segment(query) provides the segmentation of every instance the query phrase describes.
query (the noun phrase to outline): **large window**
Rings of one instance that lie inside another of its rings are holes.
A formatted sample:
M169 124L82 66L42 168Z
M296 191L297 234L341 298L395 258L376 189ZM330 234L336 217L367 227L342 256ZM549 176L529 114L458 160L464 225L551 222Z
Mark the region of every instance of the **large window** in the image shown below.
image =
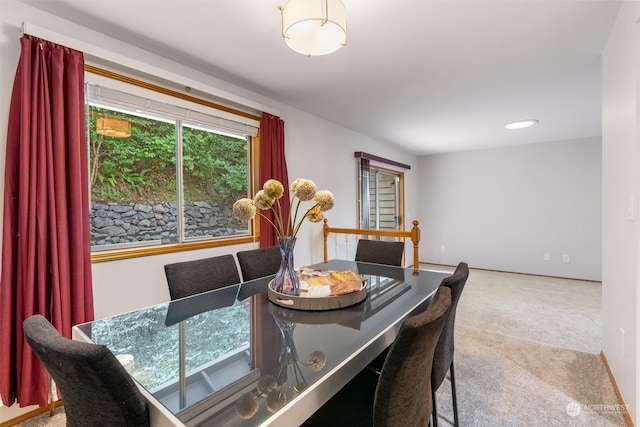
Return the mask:
M236 199L250 193L252 170L252 142L257 133L258 118L239 115L137 86L129 83L87 73L86 98L87 102L91 199L91 244L93 252L129 254L153 253L144 249L163 247L179 250L190 244L212 242L214 246L252 234L251 224L237 221L232 214L232 205Z

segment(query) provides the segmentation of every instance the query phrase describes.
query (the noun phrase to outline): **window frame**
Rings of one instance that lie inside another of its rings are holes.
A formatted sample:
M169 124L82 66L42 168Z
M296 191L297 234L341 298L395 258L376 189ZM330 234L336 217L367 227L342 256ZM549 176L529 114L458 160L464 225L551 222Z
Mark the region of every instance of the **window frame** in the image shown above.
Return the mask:
M182 242L142 247L107 249L91 253L91 259L93 263L124 259L170 253L248 243L252 243L260 240L259 221L252 221L249 225L249 234L241 236L208 239L188 242ZM90 73L139 87L229 113L259 121L261 117L255 114L233 108L185 93L181 92L88 64L85 64L85 73ZM260 155L260 128L256 137L248 137L249 177L249 194L253 194L256 187L259 175ZM191 88L185 88L185 91L189 92Z
M396 224L396 231L405 231L405 214L404 191L404 172L375 165L370 165L368 168L390 176L394 176L397 180L397 186L396 190L397 194L397 210L399 218L399 223ZM367 215L370 215L371 207L371 201L368 194L367 197L363 197L362 190L361 177L358 175L358 199L357 204L358 226L360 228L364 228L361 222L363 212L367 212ZM368 229L373 230L380 230L370 223ZM379 203L376 203L376 212L380 209ZM359 160L357 163L358 168L360 167ZM370 172L368 179L371 179L371 174ZM368 185L368 190L371 188ZM366 206L364 205L366 199Z

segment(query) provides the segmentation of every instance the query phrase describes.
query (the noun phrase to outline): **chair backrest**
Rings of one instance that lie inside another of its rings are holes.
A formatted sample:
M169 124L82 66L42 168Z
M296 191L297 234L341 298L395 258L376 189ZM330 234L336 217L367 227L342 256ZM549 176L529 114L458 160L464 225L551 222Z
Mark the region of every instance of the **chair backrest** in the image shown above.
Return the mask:
M404 250L404 242L387 241L360 239L359 238L356 251L355 261L383 264L397 266L401 266Z
M436 347L431 375L433 389L436 390L440 387L453 361L454 353L454 335L456 308L469 274L469 269L466 263L460 262L453 274L442 281L440 287L448 287L451 291L451 309L448 314L447 318Z
M164 265L165 272L167 279L171 300L177 299L220 288L226 286L240 283L240 278L234 256L230 254L196 260Z
M236 254L244 282L247 281L275 274L278 270L280 266L282 258L279 246L272 246L270 247L261 248L250 250L237 252Z
M378 427L391 427L428 424L433 408L430 390L430 381L434 350L451 304L451 293L449 288L440 286L427 310L404 321L396 338L390 348L379 376L374 402L373 424Z
M149 426L149 415L145 400L130 376L118 360L105 346L76 341L63 337L42 315L34 315L23 321L23 329L26 340L54 381L63 399L68 426Z

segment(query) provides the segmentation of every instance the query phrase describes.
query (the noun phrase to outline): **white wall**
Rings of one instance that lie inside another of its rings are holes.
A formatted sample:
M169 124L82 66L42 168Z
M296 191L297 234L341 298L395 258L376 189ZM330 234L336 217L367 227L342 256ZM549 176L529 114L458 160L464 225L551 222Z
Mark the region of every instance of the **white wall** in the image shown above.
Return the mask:
M603 351L608 361L626 403L630 405L630 411L635 424L639 426L638 408L640 403L638 371L638 280L640 267L638 245L639 238L638 185L640 167L638 157L638 113L639 49L637 20L640 16L640 2L624 2L603 54L603 248ZM634 198L635 220L631 222L628 217L629 201Z
M599 137L448 154L424 156L419 161L419 181L421 185L419 216L424 238L421 244L421 261L454 265L461 261L467 262L471 267L594 280L601 280L601 146ZM569 255L569 264L562 261L563 254ZM550 261L544 261L544 253L550 254Z
M331 226L353 228L357 227L358 222L357 213L358 176L357 163L354 155L354 151L363 151L410 165L411 170L397 169L405 173L405 216L407 220L406 229L411 230L411 220L417 218L417 205L415 196L417 189L417 157L396 150L375 140L291 108L287 108L282 112L286 122L286 138L289 179L293 180L299 177L310 177L315 181L319 188L331 190L336 198L336 206L326 214ZM306 224L301 230L296 248L296 264L300 260L305 263L321 262L323 258L322 233L320 224ZM305 247L303 252L299 252L301 244ZM391 166L380 164L387 168Z

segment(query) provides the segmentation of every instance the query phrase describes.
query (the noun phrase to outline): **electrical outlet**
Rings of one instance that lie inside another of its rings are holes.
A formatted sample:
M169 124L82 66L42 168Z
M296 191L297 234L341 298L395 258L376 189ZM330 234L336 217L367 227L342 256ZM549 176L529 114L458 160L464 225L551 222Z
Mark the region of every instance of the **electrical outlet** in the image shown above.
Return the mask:
M551 254L549 253L544 253L543 257L544 261L547 261L545 262L551 261Z
M568 254L563 254L562 258L562 262L565 263L569 263L570 261L570 255Z
M445 253L446 251L445 247L443 244L440 249L441 253Z

